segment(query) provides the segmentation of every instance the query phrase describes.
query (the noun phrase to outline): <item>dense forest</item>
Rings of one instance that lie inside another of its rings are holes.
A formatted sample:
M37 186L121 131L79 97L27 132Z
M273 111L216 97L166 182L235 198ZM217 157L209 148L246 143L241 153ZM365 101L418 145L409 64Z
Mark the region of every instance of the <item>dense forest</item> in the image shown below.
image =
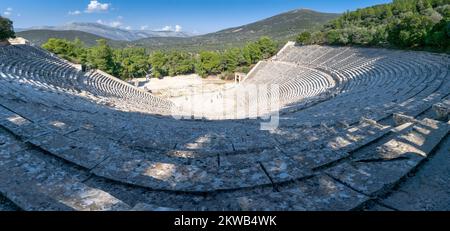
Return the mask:
M156 51L148 54L144 48L134 48L114 49L109 46L106 40L98 40L98 44L93 47L87 47L78 39L71 41L60 39L49 39L47 43L43 44L43 48L73 62L82 64L90 68L97 68L124 79L136 78L145 76L149 74L154 77L173 76L187 74L196 73L204 77L211 75L219 75L224 78L231 75L236 71L248 72L249 68L260 60L268 58L274 55L278 48L278 44L268 37L262 37L258 40L253 42L249 42L242 48L233 48L223 51L202 51L198 53L192 53L174 50L170 51Z
M315 31L303 32L297 38L298 44L319 44L342 45L351 45L374 46L391 47L405 49L422 49L443 52L450 52L450 0L394 0L393 3L380 5L375 6L344 13L343 15L327 24L321 30Z

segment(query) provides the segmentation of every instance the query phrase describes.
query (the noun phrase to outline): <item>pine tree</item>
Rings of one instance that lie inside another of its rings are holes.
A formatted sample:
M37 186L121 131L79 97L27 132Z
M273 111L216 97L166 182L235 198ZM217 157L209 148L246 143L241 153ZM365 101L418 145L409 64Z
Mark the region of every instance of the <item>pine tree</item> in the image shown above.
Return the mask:
M14 38L15 36L15 34L12 21L6 18L4 18L0 16L0 40L4 40L10 38Z

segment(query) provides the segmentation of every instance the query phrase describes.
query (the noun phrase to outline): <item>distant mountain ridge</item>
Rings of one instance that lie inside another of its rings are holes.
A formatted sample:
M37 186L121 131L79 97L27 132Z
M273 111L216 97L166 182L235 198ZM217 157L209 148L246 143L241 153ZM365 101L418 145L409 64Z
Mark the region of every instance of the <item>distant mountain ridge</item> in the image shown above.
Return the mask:
M221 49L234 46L240 46L249 41L254 41L263 36L268 36L275 40L283 42L295 38L296 35L304 31L319 28L333 19L337 18L341 14L316 12L308 9L297 9L270 17L256 22L241 26L230 28L216 32L198 36L179 38L170 38L166 39L158 38L147 38L131 42L136 46L151 47L154 49L172 49L172 48L188 50L211 49Z
M133 41L146 38L155 37L188 37L193 35L187 32L178 31L163 31L141 30L127 30L120 28L112 27L98 23L80 23L76 22L60 26L42 26L32 27L28 29L21 29L21 32L32 30L42 30L65 31L79 31L96 35L105 38L112 40L123 41Z
M243 45L249 41L254 41L263 36L268 36L275 40L282 42L293 39L298 33L320 27L331 20L337 18L341 14L329 13L323 13L305 9L297 9L249 24L222 30L217 32L196 36L184 32L162 31L130 31L111 27L96 23L72 23L60 28L56 27L40 27L33 30L18 32L18 36L22 36L34 43L39 45L51 36L73 40L76 36L77 31L80 32L80 39L88 45L94 44L99 37L108 39L113 47L144 47L150 50L166 50L175 49L191 51L208 50L218 50ZM85 33L87 33L93 36L89 36Z
M127 42L123 42L112 40L99 36L93 34L80 31L73 31L69 30L61 31L41 29L39 30L27 30L19 32L15 32L17 36L25 38L34 44L39 46L45 43L51 38L66 39L72 41L77 38L84 42L88 46L93 46L97 44L97 40L104 39L108 40L108 43L115 47L120 47Z

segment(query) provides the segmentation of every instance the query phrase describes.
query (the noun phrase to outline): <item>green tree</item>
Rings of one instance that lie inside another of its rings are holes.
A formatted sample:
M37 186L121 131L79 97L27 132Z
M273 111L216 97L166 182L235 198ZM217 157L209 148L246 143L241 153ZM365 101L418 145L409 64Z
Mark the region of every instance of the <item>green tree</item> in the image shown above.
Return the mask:
M353 44L362 45L366 45L372 43L374 36L375 31L365 28L361 28L355 27L357 28L352 28L350 31L350 42Z
M196 71L200 76L205 77L212 74L217 74L221 72L222 70L222 66L221 57L219 53L218 52L210 51L201 51L199 55L198 61L196 67Z
M134 78L141 77L145 76L148 71L149 67L149 61L145 49L141 48L127 48L125 49L119 49L114 51L114 63L119 64L116 68L122 78Z
M195 62L193 58L189 53L180 51L171 51L168 55L168 73L170 76L174 76L178 75L187 74L193 73L195 69Z
M387 39L386 27L385 25L381 25L378 27L374 28L373 38L371 42L369 43L372 45L381 45L386 43Z
M4 40L10 38L14 38L15 36L15 34L12 21L6 18L0 16L0 40Z
M296 41L297 43L303 45L312 43L311 42L311 33L309 32L303 32L297 36Z
M113 58L113 51L107 43L106 39L101 39L97 41L97 46L90 49L88 60L89 64L93 67L104 71L112 75L117 75L118 70Z
M63 58L75 63L85 64L87 61L87 54L88 50L85 47L84 43L80 39L76 39L72 42L64 39L50 38L47 42L42 45L42 49L43 48L49 51L58 55Z
M352 12L346 12L338 18L323 26L321 30L311 33L310 40L306 34L298 34L297 41L302 44L309 39L311 44L319 44L323 43L337 45L355 44L358 45L393 46L405 48L424 48L426 46L438 49L443 51L447 50L446 42L448 39L443 31L445 22L441 21L450 18L450 5L448 0L394 0L393 3L384 4L357 10Z
M227 50L222 54L222 58L223 66L224 70L228 72L235 72L239 66L243 66L247 64L243 55L243 53L241 49L237 48L232 48Z
M166 55L166 54L160 51L156 51L150 55L149 61L152 66L153 70L153 75L158 78L165 76L168 74L168 65L167 67L168 59Z
M67 40L63 39L50 38L47 42L42 45L43 48L64 58L72 60L76 57L75 48L74 44L71 42Z
M394 22L390 24L388 32L388 41L396 46L408 48L409 47L422 47L425 43L425 39L427 36L428 31L432 28L432 21L426 17L418 15L409 15L404 18L398 22Z
M325 42L325 33L324 33L320 31L316 31L311 34L311 44L321 44Z
M334 45L344 45L349 43L349 37L346 31L344 30L330 30L332 31L328 31L326 38L328 43Z
M258 44L253 42L249 42L244 48L243 51L243 55L245 59L248 64L254 64L256 63L263 58L263 55Z
M78 63L85 64L87 61L87 50L85 44L78 38L76 38L73 43L75 57Z
M259 48L260 52L261 50L262 58L265 59L266 59L272 56L276 53L277 49L277 43L270 38L265 36L264 36L260 38L256 43Z
M394 17L392 10L392 7L389 5L387 5L387 7L386 5L382 14L382 18L383 20L388 19Z
M426 39L426 43L428 46L435 47L441 49L447 49L447 51L450 47L450 19L448 18L446 19L442 19L440 23L436 24L428 34Z

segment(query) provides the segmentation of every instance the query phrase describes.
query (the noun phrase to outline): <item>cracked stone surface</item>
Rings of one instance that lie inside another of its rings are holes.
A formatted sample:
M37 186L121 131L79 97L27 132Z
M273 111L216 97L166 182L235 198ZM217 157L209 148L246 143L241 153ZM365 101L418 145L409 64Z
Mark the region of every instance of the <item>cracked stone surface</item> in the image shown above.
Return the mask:
M408 178L405 182L400 185L398 189L386 198L381 200L383 203L399 210L408 211L428 211L432 210L437 211L448 211L450 208L450 154L450 137L447 137L445 141L442 143L432 159L425 163L423 168L419 169L417 173L412 177Z
M420 160L421 159L416 158L412 159L400 160L381 162L353 163L344 163L328 170L327 171L328 174L356 190L367 195L375 195L383 191L391 186L403 177L417 165Z
M103 161L109 155L111 150L117 152L120 150L109 143L97 143L94 145L90 145L67 137L57 133L51 133L46 135L34 138L30 140L31 143L52 153L57 156L67 160L75 163L86 168L90 169L94 167Z
M38 158L40 154L33 151L21 151L19 152L4 154L0 157L1 174L0 187L1 192L22 208L26 210L110 210L127 208L127 205L116 199L107 193L97 189L88 187L80 182L88 176L80 173L73 169L62 168L52 163L56 161ZM15 177L7 177L10 175Z
M163 190L186 191L201 192L241 188L250 187L256 185L268 185L272 183L258 163L254 163L250 165L242 165L223 166L219 167L217 158L208 158L197 160L192 164L186 164L186 161L176 161L175 159L161 158L158 159L155 154L150 156L142 153L133 153L114 156L102 163L93 170L95 174L124 182L130 183L154 189Z
M315 177L293 185L288 187L282 188L280 192L274 192L269 194L256 196L241 197L236 200L242 210L257 210L255 211L267 210L271 211L275 210L279 210L283 211L288 210L304 211L341 210L349 210L359 206L369 198L347 187L324 175L320 175Z
M435 146L442 140L449 130L449 125L441 123L438 127L439 122L435 121L424 120L423 122L416 125L397 134L386 142L378 146L374 145L374 148L370 150L360 150L364 154L355 153L355 156L364 156L365 158L359 158L359 162L344 163L326 171L333 177L349 185L353 188L368 195L378 194L398 181L425 159ZM360 161L365 159L367 161Z
M267 150L261 152L245 154L236 155L220 156L220 166L228 167L237 165L246 166L251 166L257 163L261 164L268 175L273 182L278 183L297 179L306 177L312 175L311 169L307 168L303 168L293 159L283 153L277 149Z

